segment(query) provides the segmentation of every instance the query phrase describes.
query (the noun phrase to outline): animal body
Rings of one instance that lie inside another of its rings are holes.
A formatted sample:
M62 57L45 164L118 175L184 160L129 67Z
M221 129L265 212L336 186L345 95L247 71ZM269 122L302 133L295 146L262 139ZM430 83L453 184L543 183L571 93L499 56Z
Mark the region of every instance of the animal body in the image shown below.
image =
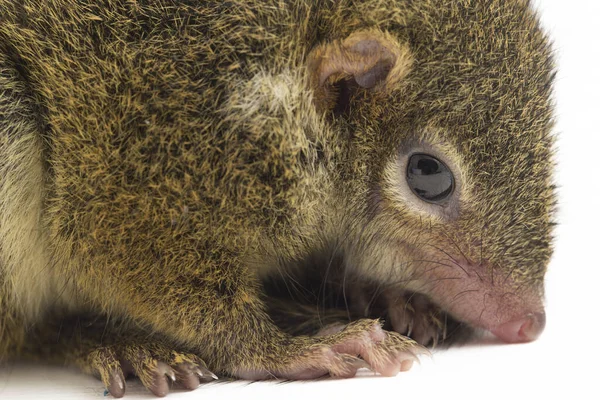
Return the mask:
M172 378L190 389L219 375L250 379L280 378L305 379L327 374L348 377L364 366L387 376L408 369L425 347L448 339L451 325L491 332L509 343L533 340L544 330L543 278L551 252L554 198L552 182L552 105L550 99L553 68L549 44L526 0L353 0L325 1L236 0L232 1L122 0L78 1L0 0L0 359L33 358L75 365L100 377L114 397L125 394L124 376L134 372L157 396L166 394ZM322 308L323 289L337 296L331 305L349 319ZM317 306L298 297L312 286Z

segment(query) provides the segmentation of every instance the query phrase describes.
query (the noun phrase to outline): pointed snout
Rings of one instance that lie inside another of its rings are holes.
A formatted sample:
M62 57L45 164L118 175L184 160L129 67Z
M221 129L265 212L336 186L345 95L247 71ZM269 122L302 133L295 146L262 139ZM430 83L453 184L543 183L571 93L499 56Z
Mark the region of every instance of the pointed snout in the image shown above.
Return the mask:
M522 343L536 340L541 334L545 327L546 320L545 311L528 314L522 318L519 318L500 325L492 330L493 334L502 340L507 343Z

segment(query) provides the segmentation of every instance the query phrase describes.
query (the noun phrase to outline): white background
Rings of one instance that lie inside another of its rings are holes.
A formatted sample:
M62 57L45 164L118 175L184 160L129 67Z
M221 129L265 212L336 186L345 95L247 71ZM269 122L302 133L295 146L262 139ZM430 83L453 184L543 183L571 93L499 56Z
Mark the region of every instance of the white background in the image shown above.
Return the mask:
M600 0L537 0L543 23L554 39L559 68L556 86L558 149L558 171L556 179L560 187L560 210L555 253L547 277L547 330L537 342L523 345L476 344L467 347L436 351L431 359L425 359L410 371L393 378L372 377L369 372L357 378L337 381L298 382L281 384L266 382L249 384L245 382L209 384L191 392L175 391L168 396L172 399L265 398L373 398L382 396L395 398L528 399L547 398L600 399L599 335L600 251L600 117L600 34ZM73 371L42 366L14 365L0 368L0 399L22 399L45 398L82 399L103 398L103 388L99 381ZM138 382L128 381L127 399L152 398Z

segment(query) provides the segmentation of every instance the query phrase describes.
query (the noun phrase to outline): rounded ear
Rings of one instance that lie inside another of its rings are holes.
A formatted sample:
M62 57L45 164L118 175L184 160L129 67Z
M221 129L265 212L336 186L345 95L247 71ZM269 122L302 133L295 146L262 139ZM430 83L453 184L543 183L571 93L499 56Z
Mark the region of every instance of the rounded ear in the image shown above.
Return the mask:
M308 57L307 64L310 82L314 92L317 109L328 110L346 111L349 106L349 102L353 89L360 87L373 90L384 91L392 86L403 78L410 72L413 60L408 45L401 44L388 33L373 29L356 32L344 40L320 45L311 51Z

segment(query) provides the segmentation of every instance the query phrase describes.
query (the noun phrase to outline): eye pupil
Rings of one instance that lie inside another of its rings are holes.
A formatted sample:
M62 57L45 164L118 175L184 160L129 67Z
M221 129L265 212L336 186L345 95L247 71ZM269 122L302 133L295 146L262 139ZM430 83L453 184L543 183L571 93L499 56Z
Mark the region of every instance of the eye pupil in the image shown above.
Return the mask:
M436 173L438 173L439 169L439 165L437 161L433 159L428 159L422 158L424 159L419 159L417 163L417 167L414 172L420 175L430 175Z
M438 204L449 198L454 189L454 178L452 173L448 167L442 162L433 156L426 154L414 154L410 157L407 168L406 177L409 186L415 195L424 201Z

